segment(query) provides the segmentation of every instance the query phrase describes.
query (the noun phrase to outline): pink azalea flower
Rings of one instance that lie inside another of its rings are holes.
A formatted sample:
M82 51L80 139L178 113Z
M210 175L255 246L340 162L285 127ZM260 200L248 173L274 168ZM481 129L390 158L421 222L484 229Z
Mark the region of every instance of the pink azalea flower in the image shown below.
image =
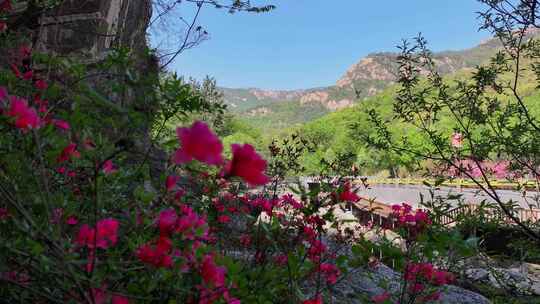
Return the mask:
M85 224L80 229L77 237L75 243L79 246L85 246L91 249L96 248L94 247L105 249L115 245L117 241L117 235L119 223L116 219L109 218L98 221L97 226L97 230Z
M175 230L177 222L178 217L175 210L171 208L161 211L159 215L158 221L157 223L160 231L160 235L164 236L168 236L169 235Z
M443 271L438 270L434 271L431 277L432 277L433 281L434 284L440 286L448 284L454 281L454 275L451 273L444 271Z
M240 236L239 240L241 245L245 247L246 247L250 246L251 242L251 238L250 235L246 234L244 234Z
M172 242L169 238L161 236L158 240L155 246L150 245L146 244L142 246L137 250L136 254L139 260L144 263L151 265L157 268L169 268L173 266L173 261L170 252L172 248Z
M308 251L308 258L314 262L318 262L323 254L324 253L326 252L327 248L322 242L316 239L314 240L310 240L310 245L311 245Z
M345 183L343 190L340 194L339 200L341 201L350 202L357 202L360 198L355 192L351 191L351 188L350 183Z
M46 113L48 112L47 106L48 108L48 101L46 100L42 100L39 95L36 95L34 99L34 103L38 106L38 111L41 115L42 114L48 115L50 113ZM50 122L50 119L47 117L44 119L48 122Z
M306 226L304 226L303 229L303 234L304 234L306 239L308 240L312 240L315 239L316 235L316 233L313 228Z
M281 199L283 204L287 205L291 205L294 209L302 209L303 207L303 205L301 203L294 199L294 197L290 194L285 194L287 195L283 195Z
M285 254L281 254L274 257L274 263L279 266L283 266L287 265L288 261L288 256Z
M56 128L63 130L69 130L70 128L70 126L68 122L61 120L57 119L53 119L52 122Z
M221 215L219 216L218 216L217 220L219 223L224 224L229 223L231 220L229 216L227 215Z
M27 105L27 101L21 98L15 96L11 96L10 99L11 102L9 111L7 112L7 116L15 118L15 126L20 129L24 130L31 129L37 129L41 126L41 121L35 109Z
M173 191L175 187L178 181L179 181L179 177L178 176L170 175L171 176L167 176L166 181L166 188L168 192Z
M48 87L48 86L47 82L41 79L40 79L35 82L35 86L37 89L42 91L47 89Z
M264 185L270 181L269 177L264 174L267 164L255 150L251 145L247 144L242 145L234 144L232 146L233 159L226 165L225 172L228 175L241 177L244 181L253 186Z
M406 203L402 203L403 212L406 213L410 213L412 210L413 209L411 205Z
M198 121L189 128L177 128L177 135L182 146L177 150L174 156L174 162L177 164L181 164L189 162L194 159L210 165L219 165L223 163L222 153L223 147L219 139L209 128L204 122Z
M119 222L112 218L105 218L107 219L100 220L97 224L98 247L105 249L111 246L114 246L117 242L117 234L119 226Z
M24 271L17 271L11 270L13 271L4 272L0 272L0 279L5 278L11 281L17 282L23 286L27 287L29 285L31 277Z
M302 304L323 304L323 302L321 298L320 297L316 297L318 298L303 301Z
M78 218L76 216L73 215L69 216L66 220L66 224L70 225L74 226L72 225L77 225L78 223Z
M327 283L330 284L335 284L340 274L340 271L335 265L327 263L322 263L320 266L320 270L326 277Z
M429 217L428 213L422 210L417 210L415 214L415 223L418 225L425 225L433 223Z
M118 171L117 167L113 164L112 160L108 160L103 163L102 168L103 172L108 175L108 174L112 174Z
M184 196L185 192L183 189L179 189L175 194L174 198L175 198L176 201L178 201Z
M425 286L423 284L419 283L414 283L414 284L410 286L410 292L414 294L417 294L422 292L423 290L424 292Z
M91 292L92 292L93 297L94 301L95 304L105 304L106 300L106 293L104 289L105 288L92 288Z
M205 218L201 217L196 213L189 207L185 205L182 205L182 214L177 222L177 226L175 232L179 233L183 233L183 236L188 239L195 239L195 235L198 229L206 225L206 221ZM205 234L207 232L202 232Z
M120 295L113 295L112 298L112 304L129 304L129 302L128 298Z
M204 256L200 271L204 282L208 285L215 287L220 287L224 286L225 282L225 278L226 268L215 265L214 258L210 255Z
M59 163L69 161L72 157L76 158L80 157L80 153L77 149L77 145L75 143L71 143L65 147L61 153L57 158L57 162Z
M31 80L33 78L33 74L34 75L32 70L30 70L26 72L22 75L22 78L25 80Z
M19 49L19 54L21 58L29 58L31 55L32 51L29 45L21 45Z

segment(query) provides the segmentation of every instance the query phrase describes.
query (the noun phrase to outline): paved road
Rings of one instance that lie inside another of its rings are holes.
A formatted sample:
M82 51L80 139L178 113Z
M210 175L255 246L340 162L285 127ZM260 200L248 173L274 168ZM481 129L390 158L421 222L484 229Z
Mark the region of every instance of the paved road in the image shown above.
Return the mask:
M357 194L387 204L398 204L403 202L407 202L416 207L419 205L420 197L421 192L426 200L431 198L428 187L424 186L410 185L372 185L370 189L361 189ZM483 192L475 189L462 189L447 187L441 187L440 190L435 191L435 195L445 198L450 194L461 194L464 201L468 203L479 203L484 200L494 201ZM538 192L527 192L525 196L520 192L508 190L498 190L497 193L505 202L511 200L519 204L522 207L527 209L529 205L533 205L537 209L540 205L540 197ZM456 206L458 202L454 200Z

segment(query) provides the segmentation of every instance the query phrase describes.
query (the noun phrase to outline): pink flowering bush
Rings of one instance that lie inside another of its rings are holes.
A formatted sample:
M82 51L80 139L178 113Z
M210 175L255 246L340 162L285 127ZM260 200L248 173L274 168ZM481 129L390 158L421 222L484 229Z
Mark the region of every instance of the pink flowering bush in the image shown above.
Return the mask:
M139 158L129 140L118 140L112 135L128 127L112 105L109 113L118 120L107 129L91 116L105 109L86 102L89 87L67 87L33 69L32 60L39 57L30 48L20 47L17 56L0 79L0 128L2 132L0 170L0 233L1 237L0 264L1 296L17 302L126 303L289 303L308 301L322 302L326 288L337 283L346 270L335 261L337 257L322 236L333 219L331 206L347 201L358 201L349 184L329 190L327 197L319 197L323 192L300 196L277 193L277 187L287 170L297 170L293 155L274 146L270 162L266 160L249 144L232 144L232 158L225 159L220 138L202 120L177 129L177 143L164 162L168 165L153 182L144 174L147 158ZM69 97L74 101L70 107L62 104Z
M431 213L421 209L415 209L407 203L392 206L392 219L395 232L399 234L401 247L396 249L394 244L380 244L374 247L379 248L395 260L391 261L402 271L399 287L387 290L370 298L372 303L433 303L440 299L441 295L445 290L444 286L456 282L456 275L447 269L452 268L458 269L449 262L454 250L462 250L461 256L466 256L466 247L461 240L454 239L451 234L443 232L436 233L438 225L433 221ZM434 254L434 250L441 254L445 251L448 256L441 255L438 259Z

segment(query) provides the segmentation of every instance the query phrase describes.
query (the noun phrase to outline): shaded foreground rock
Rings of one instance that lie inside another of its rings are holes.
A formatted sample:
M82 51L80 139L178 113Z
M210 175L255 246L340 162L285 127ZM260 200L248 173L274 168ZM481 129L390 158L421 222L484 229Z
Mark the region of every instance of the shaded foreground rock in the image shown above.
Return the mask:
M382 294L387 290L396 294L400 288L400 282L401 278L399 273L380 263L379 265L369 269L362 269L354 271L332 288L332 297L333 303L344 303L351 304L370 303L369 299L374 296ZM449 304L453 303L474 304L490 304L489 300L483 296L474 292L456 286L450 285L441 288L441 299L434 303Z
M528 263L524 263L512 268L493 267L475 268L470 268L465 273L468 278L474 282L478 282L487 284L497 289L503 289L519 295L530 296L528 295L540 296L540 265Z

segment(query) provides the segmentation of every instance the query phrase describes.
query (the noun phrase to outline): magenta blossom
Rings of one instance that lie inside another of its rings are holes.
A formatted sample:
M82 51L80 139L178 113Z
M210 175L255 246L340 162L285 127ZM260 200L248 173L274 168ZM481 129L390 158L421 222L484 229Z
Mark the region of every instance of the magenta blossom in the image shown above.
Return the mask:
M182 146L176 151L173 159L176 164L181 164L189 162L194 159L209 165L219 165L223 163L222 153L223 149L222 143L219 139L209 128L204 122L197 121L189 128L177 128L177 135Z
M7 116L15 119L14 125L18 128L22 130L34 129L38 129L41 125L41 120L34 108L28 106L26 100L15 96L10 96L10 107Z
M234 144L232 146L233 159L226 165L225 171L226 175L241 177L244 181L253 186L264 185L270 181L269 177L265 175L265 172L267 164L265 160L259 155L251 145L247 144L242 145Z

